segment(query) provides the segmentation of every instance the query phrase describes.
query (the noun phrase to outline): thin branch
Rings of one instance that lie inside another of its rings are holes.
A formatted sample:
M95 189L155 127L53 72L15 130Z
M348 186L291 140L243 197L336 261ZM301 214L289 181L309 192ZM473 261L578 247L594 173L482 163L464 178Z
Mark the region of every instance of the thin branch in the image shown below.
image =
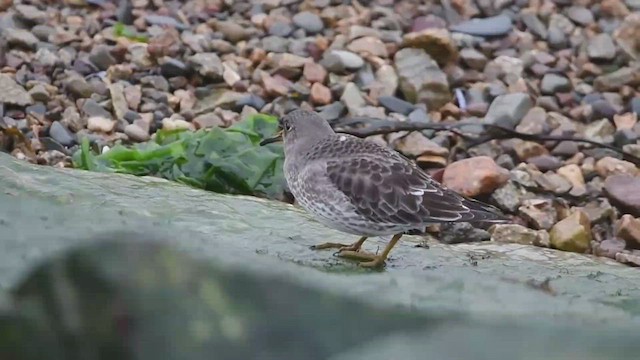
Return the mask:
M517 138L522 140L538 142L547 141L569 141L589 144L594 146L611 150L622 155L623 159L633 163L637 166L640 166L640 158L628 153L617 147L591 140L572 136L561 136L530 134L523 133L500 126L492 124L472 123L441 123L437 124L413 122L399 122L390 120L368 119L347 119L347 120L335 125L337 132L344 133L360 137L366 137L376 135L380 135L404 131L421 131L425 130L448 131L460 136L462 139L471 141L465 147L470 148L492 140ZM466 126L479 126L487 130L493 130L490 135L485 131L485 136L474 136L462 133L459 129ZM343 128L352 125L364 124L365 123L369 126L354 128Z

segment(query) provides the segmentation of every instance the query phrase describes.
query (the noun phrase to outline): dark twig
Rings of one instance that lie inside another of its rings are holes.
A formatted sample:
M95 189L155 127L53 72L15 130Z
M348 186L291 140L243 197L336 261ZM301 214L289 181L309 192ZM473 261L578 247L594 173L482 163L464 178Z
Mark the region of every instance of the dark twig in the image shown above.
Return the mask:
M589 144L594 146L611 150L622 155L623 159L633 163L637 166L640 166L640 158L626 152L617 147L591 140L572 136L562 136L531 134L522 133L500 126L492 124L472 123L441 123L437 124L416 122L400 122L389 120L370 119L370 123L363 121L365 119L351 119L336 125L336 132L349 134L360 137L365 137L386 134L403 131L420 131L425 130L444 131L448 131L453 133L468 141L465 148L470 148L492 140L517 138L523 140L539 142L546 141L569 141ZM468 126L483 127L486 131L482 134L475 136L463 133L459 129ZM358 127L354 128L349 126L367 123L367 127Z

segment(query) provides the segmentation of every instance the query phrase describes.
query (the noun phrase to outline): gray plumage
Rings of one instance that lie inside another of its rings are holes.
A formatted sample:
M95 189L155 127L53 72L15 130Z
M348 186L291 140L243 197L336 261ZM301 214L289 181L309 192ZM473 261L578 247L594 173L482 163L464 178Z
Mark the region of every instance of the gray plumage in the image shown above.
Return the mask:
M424 230L429 224L447 222L503 222L507 220L497 209L449 190L434 180L413 162L396 152L380 145L346 134L336 134L327 122L313 111L295 110L280 119L284 134L284 146L285 154L284 171L286 180L298 203L319 221L332 228L351 234L363 236L376 236L396 234L412 230Z

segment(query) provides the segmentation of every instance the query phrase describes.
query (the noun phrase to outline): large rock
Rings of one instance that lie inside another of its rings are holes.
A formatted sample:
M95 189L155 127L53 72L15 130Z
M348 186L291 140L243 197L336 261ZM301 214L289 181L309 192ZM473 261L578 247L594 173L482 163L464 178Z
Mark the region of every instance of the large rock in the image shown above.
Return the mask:
M41 304L55 304L83 324L88 313L65 301L92 305L92 314L117 315L118 332L105 326L103 334L117 346L121 338L108 338L112 334L133 334L128 340L148 346L135 358L200 359L211 355L213 338L225 358L255 358L254 350L278 358L295 350L288 346L294 337L309 359L384 358L392 348L394 357L417 358L426 352L440 358L460 358L460 339L481 339L483 346L474 348L474 358L501 359L524 358L553 358L569 352L615 359L633 358L640 350L635 331L640 323L640 289L637 284L638 270L608 259L517 244L483 243L448 245L427 241L420 237L405 236L391 254L385 271L366 271L328 251L311 251L308 246L329 240L349 242L353 237L324 227L293 206L252 197L215 194L159 179L34 166L0 153L0 177L4 183L0 196L0 287L25 306L0 324L7 327L26 315L44 327L17 327L24 337L0 337L0 341L25 341L32 350L60 332L29 332L61 326L62 318L46 316L54 309ZM172 244L181 252L208 264L193 264L170 249L138 244L141 239ZM96 290L123 294L111 307L112 296L97 302L86 298ZM73 266L48 266L26 278L34 265L56 254L55 263ZM128 243L117 246L94 244L99 234ZM60 252L81 244L94 245L72 255L60 258ZM48 290L63 287L66 295L52 302ZM374 250L385 243L374 237L365 243L366 250ZM51 346L49 359L70 358ZM94 316L92 324L114 324ZM111 232L135 230L133 237ZM90 338L74 337L76 345ZM605 340L609 347L594 346ZM288 342L271 335L280 333ZM240 333L243 346L236 346Z

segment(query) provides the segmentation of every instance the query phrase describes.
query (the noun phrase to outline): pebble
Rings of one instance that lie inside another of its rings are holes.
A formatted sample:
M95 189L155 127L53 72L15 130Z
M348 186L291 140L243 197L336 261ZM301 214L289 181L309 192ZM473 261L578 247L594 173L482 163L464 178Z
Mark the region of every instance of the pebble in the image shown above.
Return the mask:
M522 205L518 209L519 215L532 227L535 229L539 229L550 230L557 221L557 212L551 201L544 199L537 198L533 199L526 199L522 201Z
M316 82L323 83L327 77L327 72L322 65L313 62L305 62L303 70L303 74L304 78L310 82Z
M331 50L325 54L320 64L329 72L339 73L345 70L356 70L360 68L364 65L364 61L361 57L356 54L352 52L341 50Z
M485 123L498 125L513 129L518 125L520 121L534 105L530 96L525 93L514 93L512 94L507 94L496 97L490 106L484 120Z
M205 77L218 80L222 78L224 70L221 60L216 53L200 53L189 57L188 62L199 74Z
M11 29L3 31L3 35L9 46L30 49L35 49L39 41L38 38L29 31L22 29Z
M99 132L104 133L109 133L113 131L117 122L105 117L97 116L93 116L88 118L87 128L91 131Z
M511 19L505 15L496 16L481 18L476 18L471 20L465 21L450 27L451 31L459 32L471 35L480 36L499 36L508 34L512 29Z
M536 230L530 229L518 224L497 224L490 229L491 237L491 241L502 243L514 243L526 245L531 245L542 246L549 243L549 236L547 232L543 230Z
M351 112L366 105L366 101L362 96L359 89L355 83L349 82L345 87L340 99L345 105L349 110Z
M347 47L347 49L355 53L362 54L368 54L384 58L388 57L388 51L384 43L379 39L371 36L367 36L352 41Z
M449 102L452 98L447 77L434 60L422 49L404 48L396 53L395 58L395 66L399 81L399 87L403 94L405 99L413 103L425 103L429 109L437 109Z
M613 175L627 175L636 176L640 175L640 169L630 162L607 156L597 161L595 165L595 170L601 177L605 179Z
M570 91L572 87L569 79L563 76L557 74L549 73L542 78L540 87L541 93L549 95L553 95L559 92L565 92Z
M449 244L465 243L486 241L490 239L490 235L487 231L474 227L469 223L445 223L441 225L441 235L439 239L442 243Z
M464 48L460 50L460 56L462 60L469 68L477 70L483 70L488 62L488 58L484 54L473 48Z
M380 96L377 101L386 109L390 112L393 112L405 115L409 115L415 108L415 105L408 102L400 99L394 96Z
M146 141L150 139L150 134L149 136L148 130L143 129L143 128L134 122L134 123L126 125L124 128L124 133L132 140L138 142L142 142Z
M74 96L80 98L86 98L90 97L93 93L93 87L87 83L85 79L80 77L76 77L67 82L66 89ZM1 81L0 83L0 89L2 88Z
M97 46L92 49L88 59L100 70L103 71L107 70L110 66L115 65L117 62L115 58L111 54L110 48L106 46Z
M51 137L62 145L68 147L74 145L76 142L76 136L63 125L59 121L54 121L51 125L49 130L49 134Z
M567 9L567 16L573 21L581 25L585 26L590 24L594 22L594 16L590 10L582 6L572 6Z
M220 117L214 113L205 113L207 114L202 114L195 117L192 121L196 129L207 129L215 127L221 127L225 125L224 121Z
M616 55L616 50L615 45L611 36L605 33L597 35L590 39L588 44L587 51L589 57L595 61L601 61L612 60Z
M116 119L124 119L125 115L129 110L124 90L124 85L121 83L116 83L109 85L109 90Z
M561 250L582 253L587 252L590 248L592 238L591 233L591 224L586 214L581 211L576 211L576 212L557 223L552 227L549 233L551 247Z
M523 10L521 13L521 18L523 22L527 28L529 30L538 37L542 39L547 39L548 33L546 25L542 22L538 16L537 12L533 10Z
M318 105L329 105L332 101L332 97L331 90L319 82L315 82L311 87L310 94L310 99L313 104Z
M640 178L629 175L613 175L608 177L607 177L604 183L604 193L613 205L618 206L623 211L640 218L640 192L637 190L640 189Z
M492 192L506 183L509 179L509 172L505 169L498 166L493 159L487 156L478 156L453 162L445 168L442 183L449 188L467 196L472 197L483 194L487 194Z
M10 76L6 74L0 74L0 103L22 106L30 105L34 102L30 94Z
M601 256L610 258L615 259L616 255L621 252L625 249L625 242L619 239L613 238L615 239L606 239L599 243L594 249L594 255Z
M293 16L292 20L295 25L305 30L309 34L315 34L320 32L324 29L324 25L322 19L316 14L312 13L308 11L302 11Z
M628 214L624 214L615 224L616 237L620 238L626 242L627 247L636 249L640 249L640 218L635 218Z

